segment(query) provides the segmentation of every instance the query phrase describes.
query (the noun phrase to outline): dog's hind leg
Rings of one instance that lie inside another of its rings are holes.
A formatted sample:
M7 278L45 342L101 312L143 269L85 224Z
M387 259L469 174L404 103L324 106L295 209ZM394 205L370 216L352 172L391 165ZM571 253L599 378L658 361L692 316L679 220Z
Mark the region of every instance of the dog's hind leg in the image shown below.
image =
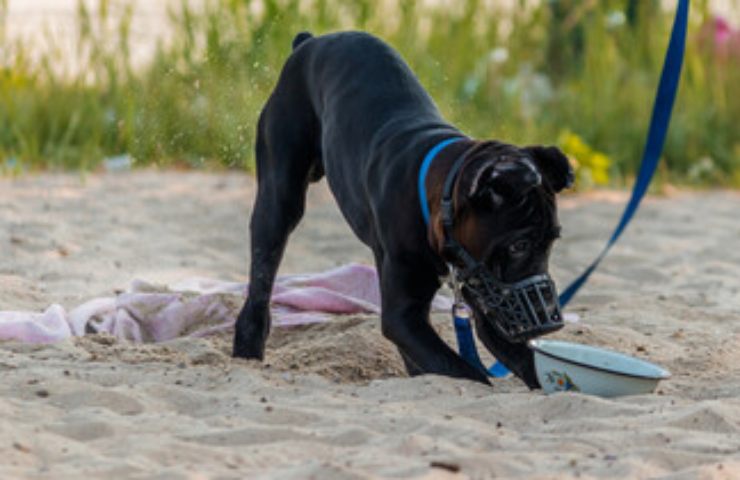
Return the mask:
M258 186L257 196L250 221L251 251L250 280L248 298L237 318L233 346L233 357L262 359L271 323L269 307L271 293L276 275L289 235L303 216L307 186L310 180L316 180L316 152L312 127L312 114L306 116L306 122L298 115L288 116L286 100L272 98L265 108L259 122L256 151Z

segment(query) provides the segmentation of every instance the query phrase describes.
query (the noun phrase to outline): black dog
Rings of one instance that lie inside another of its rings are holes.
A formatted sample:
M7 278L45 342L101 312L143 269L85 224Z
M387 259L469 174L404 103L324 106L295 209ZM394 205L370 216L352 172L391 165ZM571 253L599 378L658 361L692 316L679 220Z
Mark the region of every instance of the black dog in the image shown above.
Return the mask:
M485 374L467 363L442 341L429 322L430 303L450 265L459 266L459 259L445 249L447 239L442 208L443 185L454 164L462 165L453 182L449 229L454 240L500 282L516 282L527 277L546 275L551 245L558 235L554 194L570 184L573 174L566 157L554 147L519 148L499 142L470 140L442 119L434 103L399 55L389 46L365 32L344 32L315 37L303 32L296 37L277 84L259 118L256 149L258 192L251 220L251 262L249 296L236 322L233 356L262 359L270 326L269 302L274 280L289 235L303 215L307 186L325 176L341 210L354 233L374 251L382 297L382 333L397 345L410 374L433 373L487 382ZM537 387L531 350L505 336L476 308L476 333L489 350L532 388ZM425 181L428 198L419 198L416 185L422 161L431 148L447 138L463 137L443 149L433 161ZM420 203L426 203L431 213L429 227L422 218ZM552 291L544 300L546 309L558 308Z

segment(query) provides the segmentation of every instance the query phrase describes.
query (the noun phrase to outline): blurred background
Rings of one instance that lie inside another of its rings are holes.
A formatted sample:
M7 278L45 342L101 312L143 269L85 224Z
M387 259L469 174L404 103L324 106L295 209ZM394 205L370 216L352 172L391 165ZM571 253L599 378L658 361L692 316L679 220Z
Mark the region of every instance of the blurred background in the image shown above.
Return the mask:
M39 170L77 170L116 169L155 164L174 167L253 170L254 131L258 113L275 82L295 34L303 29L318 34L343 29L361 29L379 35L400 51L447 118L472 136L494 138L521 144L559 144L576 162L580 190L600 186L620 187L630 183L638 165L677 2L666 0L432 0L415 2L392 0L195 0L191 1L41 0L0 0L0 174L10 175ZM740 188L740 98L732 93L740 86L740 0L693 0L684 71L657 186L672 184Z

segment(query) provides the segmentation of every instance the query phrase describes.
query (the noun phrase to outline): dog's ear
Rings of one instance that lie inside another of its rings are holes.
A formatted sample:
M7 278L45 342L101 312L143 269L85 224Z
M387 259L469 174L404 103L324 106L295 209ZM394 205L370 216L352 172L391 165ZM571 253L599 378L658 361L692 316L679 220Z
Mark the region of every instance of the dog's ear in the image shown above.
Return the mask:
M542 177L533 164L529 159L504 159L494 162L488 162L477 170L469 187L469 198L475 203L493 206L499 206L507 199L518 198L542 183Z
M556 194L564 189L571 187L574 181L574 171L568 159L557 147L551 146L546 147L542 146L530 146L523 149L532 159L544 177L546 182Z

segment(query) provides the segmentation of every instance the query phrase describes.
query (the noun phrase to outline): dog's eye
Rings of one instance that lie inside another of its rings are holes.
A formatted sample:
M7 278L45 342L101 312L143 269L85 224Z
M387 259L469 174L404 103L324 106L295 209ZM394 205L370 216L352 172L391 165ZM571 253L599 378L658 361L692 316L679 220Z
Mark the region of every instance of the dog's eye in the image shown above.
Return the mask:
M509 246L509 251L510 255L515 256L520 256L528 252L530 248L531 244L529 240L524 239L520 239Z

